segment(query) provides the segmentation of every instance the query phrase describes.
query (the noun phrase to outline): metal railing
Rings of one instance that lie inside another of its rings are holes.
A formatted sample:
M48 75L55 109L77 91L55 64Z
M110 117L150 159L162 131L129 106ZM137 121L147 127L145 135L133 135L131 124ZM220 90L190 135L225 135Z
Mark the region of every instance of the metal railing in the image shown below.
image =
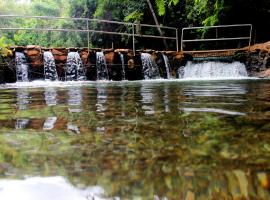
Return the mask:
M115 35L128 36L132 37L132 44L133 52L135 53L136 48L135 47L135 38L138 37L149 38L153 38L169 40L175 40L176 46L176 51L178 51L178 29L173 27L161 26L151 25L147 24L143 24L123 22L106 20L97 19L81 18L56 17L46 16L34 16L14 15L0 15L0 19L7 18L27 19L54 20L68 20L86 22L86 28L79 29L67 28L49 28L17 27L0 27L0 30L5 31L29 30L30 31L44 31L71 32L82 32L87 33L87 39L88 47L87 47L89 50L90 40L90 33L109 34ZM123 32L111 31L107 31L91 29L89 28L90 22L92 22L112 24L125 25L123 26L131 27L133 33ZM171 30L175 32L175 36L174 37L168 36L161 36L146 34L140 34L135 32L136 27L150 27L155 28L166 29Z
M213 26L195 27L190 27L184 28L182 29L181 40L181 51L184 52L200 52L195 50L191 51L185 51L184 48L184 43L199 42L225 41L244 40L248 40L248 45L250 49L252 33L252 24L236 24L234 25L225 25ZM196 30L215 29L217 30L219 28L229 28L231 27L248 27L249 29L248 36L236 37L221 37L219 38L216 34L216 38L206 38L184 39L184 33L188 30ZM214 49L203 50L203 52L214 52L230 50L236 50L239 48L236 48L232 49L218 49L212 50Z

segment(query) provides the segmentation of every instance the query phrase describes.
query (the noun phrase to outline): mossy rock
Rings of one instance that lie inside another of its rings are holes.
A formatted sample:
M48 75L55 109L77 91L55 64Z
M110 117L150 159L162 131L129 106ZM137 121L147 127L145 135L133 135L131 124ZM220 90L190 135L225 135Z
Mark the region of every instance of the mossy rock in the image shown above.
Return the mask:
M247 52L242 50L238 51L236 51L233 57L233 60L238 61L243 63L246 62L247 58Z

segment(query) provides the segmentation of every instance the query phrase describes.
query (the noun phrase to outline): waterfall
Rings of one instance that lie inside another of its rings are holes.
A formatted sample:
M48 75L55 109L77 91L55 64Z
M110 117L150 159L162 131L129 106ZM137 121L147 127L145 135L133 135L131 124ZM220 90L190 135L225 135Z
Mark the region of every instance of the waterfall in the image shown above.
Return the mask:
M97 75L97 80L109 80L109 78L107 66L105 57L103 52L96 52L96 59Z
M16 75L18 83L19 82L29 82L28 71L29 67L26 61L26 58L24 54L20 52L16 52L15 55L16 71Z
M163 56L164 61L166 70L167 78L168 79L172 78L171 77L171 68L168 57L164 54L162 54Z
M121 73L122 77L122 80L126 80L125 71L124 55L123 54L119 52L120 60L121 58L122 69Z
M57 81L58 80L58 76L56 68L55 61L53 55L50 51L45 51L43 55L44 55L44 72L45 80Z
M190 78L199 78L197 79L204 78L209 79L214 78L212 79L219 78L236 78L247 77L248 75L246 70L245 65L239 62L226 63L222 62L211 62L193 63L189 61L186 65L187 66L179 68L178 72L179 78L189 79Z
M141 56L142 66L142 70L144 75L144 79L155 79L160 78L160 76L157 64L155 63L151 57L151 55L147 53L142 53Z
M79 81L86 80L85 72L84 71L82 61L78 52L69 52L67 57L66 68L66 80L68 81L77 80Z

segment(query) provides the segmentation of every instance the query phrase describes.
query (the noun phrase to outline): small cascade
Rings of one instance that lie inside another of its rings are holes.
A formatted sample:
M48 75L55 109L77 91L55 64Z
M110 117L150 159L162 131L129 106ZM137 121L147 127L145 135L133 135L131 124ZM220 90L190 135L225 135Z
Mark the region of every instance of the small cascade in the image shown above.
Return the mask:
M109 80L108 70L105 57L103 52L96 52L96 59L97 75L97 80Z
M16 75L18 83L19 82L29 82L29 72L28 74L29 67L27 63L26 58L24 54L20 52L16 52L15 55L16 71Z
M124 56L123 54L119 52L120 60L121 58L122 69L121 73L122 77L122 80L126 80L125 69Z
M142 70L144 75L144 79L155 79L160 78L160 76L157 64L155 63L151 57L151 55L147 53L142 53L141 56L142 66Z
M170 79L172 77L171 72L171 68L168 57L164 54L163 55L162 53L165 64L166 71L167 77L167 79Z
M192 78L190 79L195 78L202 79L200 78L206 79L225 78L240 78L247 77L248 75L246 70L245 65L239 62L226 63L222 62L211 62L193 63L189 61L186 65L187 66L179 68L178 72L179 78L187 79Z
M50 51L46 51L46 53L45 51L43 55L44 57L44 72L45 80L57 81L58 80L58 76L56 68L55 61L53 55Z
M68 81L72 81L76 80L81 81L86 80L86 78L83 66L82 61L78 52L69 52L67 57L66 68L66 80Z

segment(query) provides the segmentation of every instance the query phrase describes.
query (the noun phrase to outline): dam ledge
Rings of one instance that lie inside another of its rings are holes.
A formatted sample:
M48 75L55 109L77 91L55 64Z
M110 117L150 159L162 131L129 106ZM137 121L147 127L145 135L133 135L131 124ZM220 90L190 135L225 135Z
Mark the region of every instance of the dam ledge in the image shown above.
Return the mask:
M95 69L97 65L96 53L101 51L104 55L104 61L107 66L108 80L140 80L147 79L144 75L140 74L142 70L142 60L141 56L145 53L150 55L152 60L157 64L159 73L160 74L152 79L166 78L164 79L179 78L179 69L191 62L196 63L209 62L219 62L226 63L239 62L244 64L247 71L248 77L270 78L270 41L268 42L254 45L249 48L247 47L239 49L233 51L225 50L213 52L201 51L191 52L161 51L150 49L141 49L134 52L130 49L120 48L122 49L82 48L71 47L67 48L57 47L53 48L49 48L36 45L20 46L11 46L7 48L8 52L5 56L1 55L0 66L0 83L9 83L16 82L15 77L6 77L9 76L15 76L16 70L14 66L15 54L16 52L20 52L24 54L26 58L26 62L29 66L32 72L32 77L30 81L44 79L44 52L51 52L55 61L55 65L60 79L62 82L65 71L68 54L71 52L77 52L80 56L82 65L85 71L86 80L93 81L97 80ZM168 67L168 63L170 68L170 74L168 74ZM208 80L214 79L216 78L206 77ZM167 58L167 62L164 57L165 55Z

